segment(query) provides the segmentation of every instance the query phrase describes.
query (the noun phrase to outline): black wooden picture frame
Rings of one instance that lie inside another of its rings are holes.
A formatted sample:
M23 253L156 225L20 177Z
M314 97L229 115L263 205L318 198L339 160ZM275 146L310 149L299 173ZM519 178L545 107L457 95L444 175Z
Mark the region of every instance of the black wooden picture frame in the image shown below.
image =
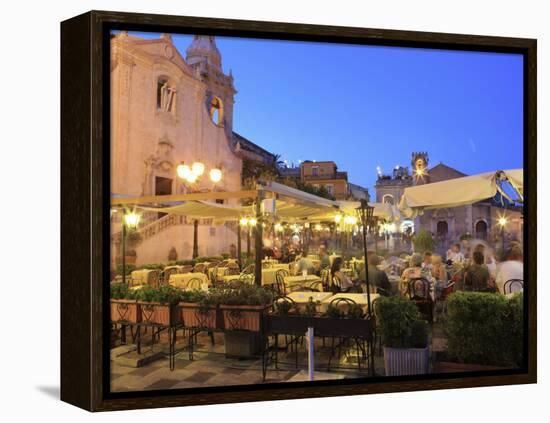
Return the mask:
M115 12L91 11L61 23L61 301L61 400L91 411L112 410L331 396L532 383L536 383L537 367L536 310L537 287L536 276L536 65L536 40L530 39L294 24ZM204 388L185 391L159 391L109 394L108 351L106 341L109 328L108 310L109 296L108 284L109 220L110 177L109 172L109 34L112 29L200 34L293 40L482 51L513 52L524 56L524 163L526 186L525 190L524 231L525 268L528 282L525 289L525 368L515 370L452 374L434 374L410 377L387 377L366 382L362 380L299 382L283 386L256 385L234 388Z

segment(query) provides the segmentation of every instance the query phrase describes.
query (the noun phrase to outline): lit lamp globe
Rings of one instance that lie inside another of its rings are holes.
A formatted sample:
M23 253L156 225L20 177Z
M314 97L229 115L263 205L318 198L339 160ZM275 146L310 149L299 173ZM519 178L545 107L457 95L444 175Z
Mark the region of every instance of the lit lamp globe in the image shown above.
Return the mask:
M187 176L186 180L190 183L195 183L197 181L198 175L192 171L191 171L189 175Z
M188 179L192 172L190 167L189 166L182 163L183 164L178 165L176 171L177 169L177 175L182 179L186 180Z
M254 218L250 218L249 221L249 225L252 226L256 226L257 222L258 221Z
M198 176L202 176L204 174L205 168L204 164L200 162L194 162L191 167L191 169L192 173L198 177Z
M141 217L139 214L132 212L125 214L124 219L125 226L131 229L136 229L138 225Z
M215 168L210 170L210 178L212 182L217 183L221 181L222 177L222 171L219 169Z
M248 223L248 219L245 217L244 217L239 220L239 224L242 226L246 226Z

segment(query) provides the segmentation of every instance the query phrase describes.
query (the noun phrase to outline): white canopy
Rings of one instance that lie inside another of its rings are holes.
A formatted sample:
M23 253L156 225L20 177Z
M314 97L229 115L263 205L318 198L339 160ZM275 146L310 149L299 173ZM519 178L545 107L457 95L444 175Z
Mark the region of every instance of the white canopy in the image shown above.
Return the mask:
M523 197L523 169L516 169L512 170L490 172L433 183L405 188L399 204L400 211L407 217L413 217L424 212L423 210L454 207L470 204L491 198L499 192L506 196L499 184L502 181L508 181L521 198Z

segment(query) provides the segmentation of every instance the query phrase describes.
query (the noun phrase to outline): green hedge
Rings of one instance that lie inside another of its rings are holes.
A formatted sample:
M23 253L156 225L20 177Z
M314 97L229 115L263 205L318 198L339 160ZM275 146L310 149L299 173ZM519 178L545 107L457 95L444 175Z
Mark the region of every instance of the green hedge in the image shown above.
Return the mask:
M459 362L499 366L521 366L523 357L523 294L519 294L509 299L499 294L472 292L458 292L451 295L448 300L448 314L445 328L448 338L448 357Z
M379 322L383 345L387 347L396 348L425 348L428 342L428 333L427 322L421 320L418 310L414 302L401 297L380 297L376 300L375 307L375 313Z

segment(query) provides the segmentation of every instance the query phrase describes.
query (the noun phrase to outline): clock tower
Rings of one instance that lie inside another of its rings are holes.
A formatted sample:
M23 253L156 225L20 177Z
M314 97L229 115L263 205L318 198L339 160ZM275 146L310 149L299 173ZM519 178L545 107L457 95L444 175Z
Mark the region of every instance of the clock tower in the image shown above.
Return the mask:
M412 158L411 162L413 173L413 180L415 185L429 183L428 164L429 160L427 152L412 152Z

